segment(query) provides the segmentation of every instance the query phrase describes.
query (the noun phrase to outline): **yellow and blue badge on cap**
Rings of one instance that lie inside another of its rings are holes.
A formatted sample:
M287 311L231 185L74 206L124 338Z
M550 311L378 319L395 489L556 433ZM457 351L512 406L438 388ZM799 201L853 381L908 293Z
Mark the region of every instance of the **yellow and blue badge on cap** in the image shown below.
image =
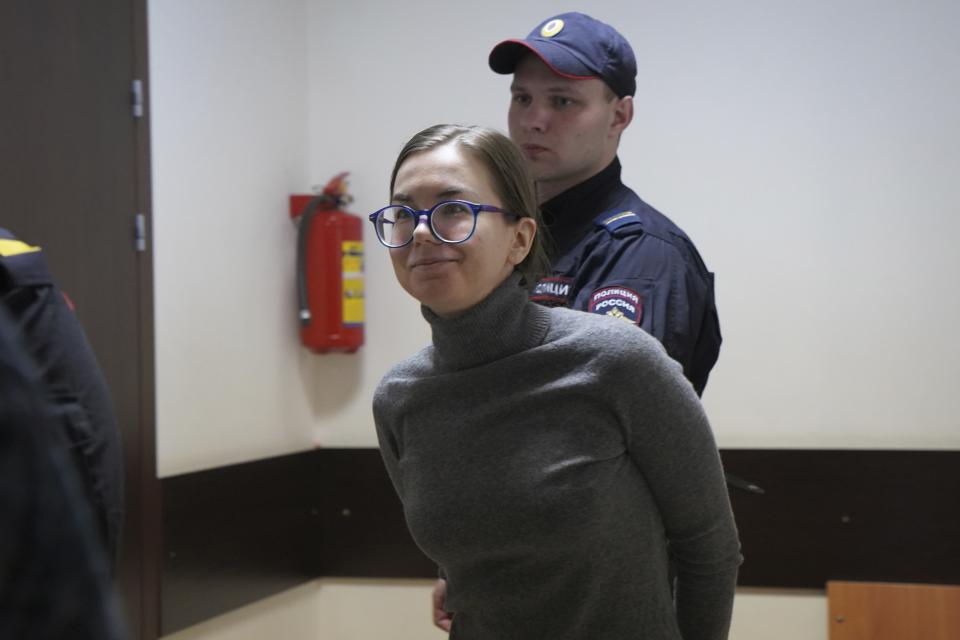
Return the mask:
M606 286L595 290L590 294L587 311L622 319L637 325L641 322L643 310L643 302L641 297L634 291L628 288L620 286Z
M559 18L555 18L550 20L544 24L540 31L540 35L545 38L549 38L554 36L561 32L564 26L564 21Z

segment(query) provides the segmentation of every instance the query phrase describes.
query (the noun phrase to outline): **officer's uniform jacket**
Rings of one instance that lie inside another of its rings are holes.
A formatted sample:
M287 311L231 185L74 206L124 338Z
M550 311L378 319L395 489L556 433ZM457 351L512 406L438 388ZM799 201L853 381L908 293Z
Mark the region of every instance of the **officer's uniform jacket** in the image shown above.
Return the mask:
M714 299L714 279L688 236L668 218L643 201L620 181L621 166L617 158L608 167L598 174L543 204L542 209L552 243L552 273L538 282L531 293L531 300L551 306L560 306L613 316L638 325L661 341L670 355L682 365L686 376L700 395L719 353L721 337Z
M6 229L0 228L0 301L18 327L26 349L39 370L59 427L56 435L68 448L92 505L98 531L111 561L115 561L123 515L123 488L122 455L118 427L105 381L77 317L54 282L39 247L31 246L17 239Z
M23 639L118 640L129 637L123 632L118 599L114 597L109 573L91 524L90 514L67 452L51 435L57 432L34 361L26 352L18 328L0 302L0 638L7 640Z

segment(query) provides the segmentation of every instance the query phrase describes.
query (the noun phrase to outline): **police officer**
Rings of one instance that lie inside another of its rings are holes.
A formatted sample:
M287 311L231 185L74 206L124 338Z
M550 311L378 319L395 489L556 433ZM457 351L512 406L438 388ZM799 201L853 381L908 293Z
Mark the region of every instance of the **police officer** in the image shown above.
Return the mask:
M123 469L119 432L106 384L79 322L62 293L54 283L40 248L22 242L6 229L0 228L0 304L16 324L23 342L38 368L49 403L56 415L56 434L67 448L92 509L99 538L111 564L116 562L123 514Z
M708 271L690 238L668 218L642 200L620 180L621 166L616 155L620 137L633 118L636 68L635 56L628 42L613 27L581 13L566 13L544 20L523 40L506 40L495 46L488 57L491 69L500 74L513 74L508 120L511 139L521 148L534 174L547 227L555 243L551 273L534 286L531 296L534 301L613 316L640 326L663 343L668 353L683 366L684 373L700 395L718 355L721 339L714 299L713 274Z

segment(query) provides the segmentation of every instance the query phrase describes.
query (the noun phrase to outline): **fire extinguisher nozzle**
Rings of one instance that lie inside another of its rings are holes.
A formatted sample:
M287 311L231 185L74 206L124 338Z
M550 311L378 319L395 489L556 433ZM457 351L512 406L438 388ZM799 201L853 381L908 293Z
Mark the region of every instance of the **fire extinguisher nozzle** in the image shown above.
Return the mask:
M311 320L312 315L309 309L301 309L299 313L299 318L302 324L309 324Z

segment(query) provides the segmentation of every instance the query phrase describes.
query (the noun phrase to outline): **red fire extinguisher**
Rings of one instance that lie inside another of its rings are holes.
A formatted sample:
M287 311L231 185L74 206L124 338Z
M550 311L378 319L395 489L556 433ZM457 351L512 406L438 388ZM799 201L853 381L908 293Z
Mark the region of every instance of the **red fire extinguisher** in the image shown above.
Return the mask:
M340 210L352 200L346 192L346 172L333 177L320 194L290 196L290 216L298 221L297 260L297 281L301 342L316 353L340 352L353 353L364 343L364 298L362 224L360 218Z

